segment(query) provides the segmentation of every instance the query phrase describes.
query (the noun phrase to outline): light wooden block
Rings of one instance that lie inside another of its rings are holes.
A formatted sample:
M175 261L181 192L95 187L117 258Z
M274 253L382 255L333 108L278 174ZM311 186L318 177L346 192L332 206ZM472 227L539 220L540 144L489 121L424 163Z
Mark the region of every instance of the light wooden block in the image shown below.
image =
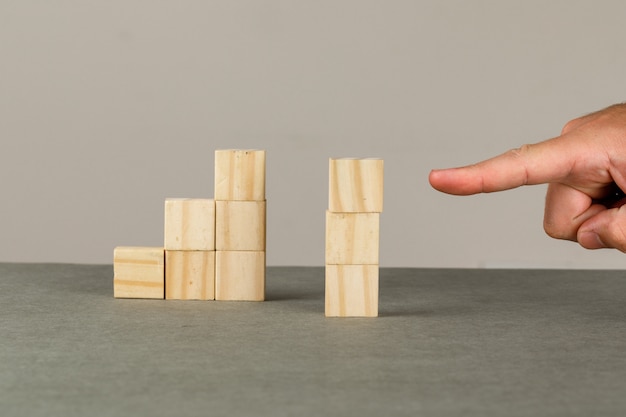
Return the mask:
M379 270L379 265L326 265L325 298L325 316L330 317L374 317L378 316Z
M173 251L167 250L165 253L166 262L165 273L165 299L191 300L213 300L215 297L215 251Z
M214 199L219 200L258 201L265 200L265 150L217 150L215 153L215 179Z
M165 200L165 212L164 245L166 250L197 250L210 251L215 250L215 202L211 199L176 199L170 198Z
M265 251L216 251L216 300L231 301L263 301L265 297Z
M380 213L335 213L327 210L326 215L326 264L369 265L379 264L379 247Z
M264 251L266 242L266 201L216 201L216 250L221 251Z
M346 158L331 159L329 163L329 210L333 212L344 212L381 213L383 209L383 160L371 158L364 159Z
M119 298L131 298L164 299L164 249L161 247L116 247L114 250L114 297Z

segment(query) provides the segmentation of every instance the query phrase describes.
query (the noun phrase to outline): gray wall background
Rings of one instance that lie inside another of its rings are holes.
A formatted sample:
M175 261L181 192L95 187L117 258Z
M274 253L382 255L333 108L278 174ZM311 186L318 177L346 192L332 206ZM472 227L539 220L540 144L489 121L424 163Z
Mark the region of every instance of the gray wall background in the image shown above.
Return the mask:
M614 251L585 251L573 243L550 240L541 229L544 187L531 187L503 193L464 198L441 195L430 189L426 178L431 168L471 163L519 145L555 136L569 119L623 100L626 81L626 1L306 1L49 1L5 0L0 3L0 215L0 261L110 263L114 245L162 245L164 198L213 196L213 150L220 148L260 148L267 149L268 265L322 265L324 261L324 211L327 205L327 161L330 156L372 156L386 159L385 210L381 222L381 265L427 267L528 267L623 268L626 256Z

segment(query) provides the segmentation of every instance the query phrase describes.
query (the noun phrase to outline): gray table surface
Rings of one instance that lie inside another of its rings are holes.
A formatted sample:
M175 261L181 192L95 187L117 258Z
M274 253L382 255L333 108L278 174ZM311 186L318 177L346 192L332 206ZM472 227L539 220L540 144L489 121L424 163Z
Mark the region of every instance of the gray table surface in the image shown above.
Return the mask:
M267 271L267 302L204 302L113 299L111 265L0 264L0 415L5 416L265 416L473 416L624 416L626 407L626 275L620 271L381 269L379 318L324 318L324 268L270 267Z

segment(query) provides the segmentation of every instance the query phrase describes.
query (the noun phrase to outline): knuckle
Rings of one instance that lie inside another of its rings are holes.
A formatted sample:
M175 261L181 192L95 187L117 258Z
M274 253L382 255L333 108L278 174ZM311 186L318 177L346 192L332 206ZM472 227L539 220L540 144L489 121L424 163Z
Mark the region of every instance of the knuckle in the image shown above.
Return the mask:
M532 151L533 145L531 144L524 144L517 148L512 149L508 151L508 154L513 157L517 159L521 159L527 157L530 153Z
M566 240L573 240L574 236L572 230L564 226L553 221L548 220L544 220L543 227L545 233L550 237L555 239Z
M577 127L580 122L580 119L575 119L568 121L563 127L561 133L561 135L564 135L573 130Z

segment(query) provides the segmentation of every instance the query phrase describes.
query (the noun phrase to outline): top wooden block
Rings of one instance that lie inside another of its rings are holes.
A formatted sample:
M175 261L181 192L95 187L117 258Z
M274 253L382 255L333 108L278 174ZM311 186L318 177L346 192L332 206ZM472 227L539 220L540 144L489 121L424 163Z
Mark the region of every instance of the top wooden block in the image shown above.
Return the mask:
M164 245L166 250L201 250L210 251L215 250L215 203L213 199L175 199L169 198L165 200L165 212Z
M329 211L343 213L355 212L368 213L381 213L383 209L383 160L372 158L361 159L353 158L331 158L329 165Z
M215 153L215 185L214 196L215 200L232 201L265 201L265 150L217 150Z

